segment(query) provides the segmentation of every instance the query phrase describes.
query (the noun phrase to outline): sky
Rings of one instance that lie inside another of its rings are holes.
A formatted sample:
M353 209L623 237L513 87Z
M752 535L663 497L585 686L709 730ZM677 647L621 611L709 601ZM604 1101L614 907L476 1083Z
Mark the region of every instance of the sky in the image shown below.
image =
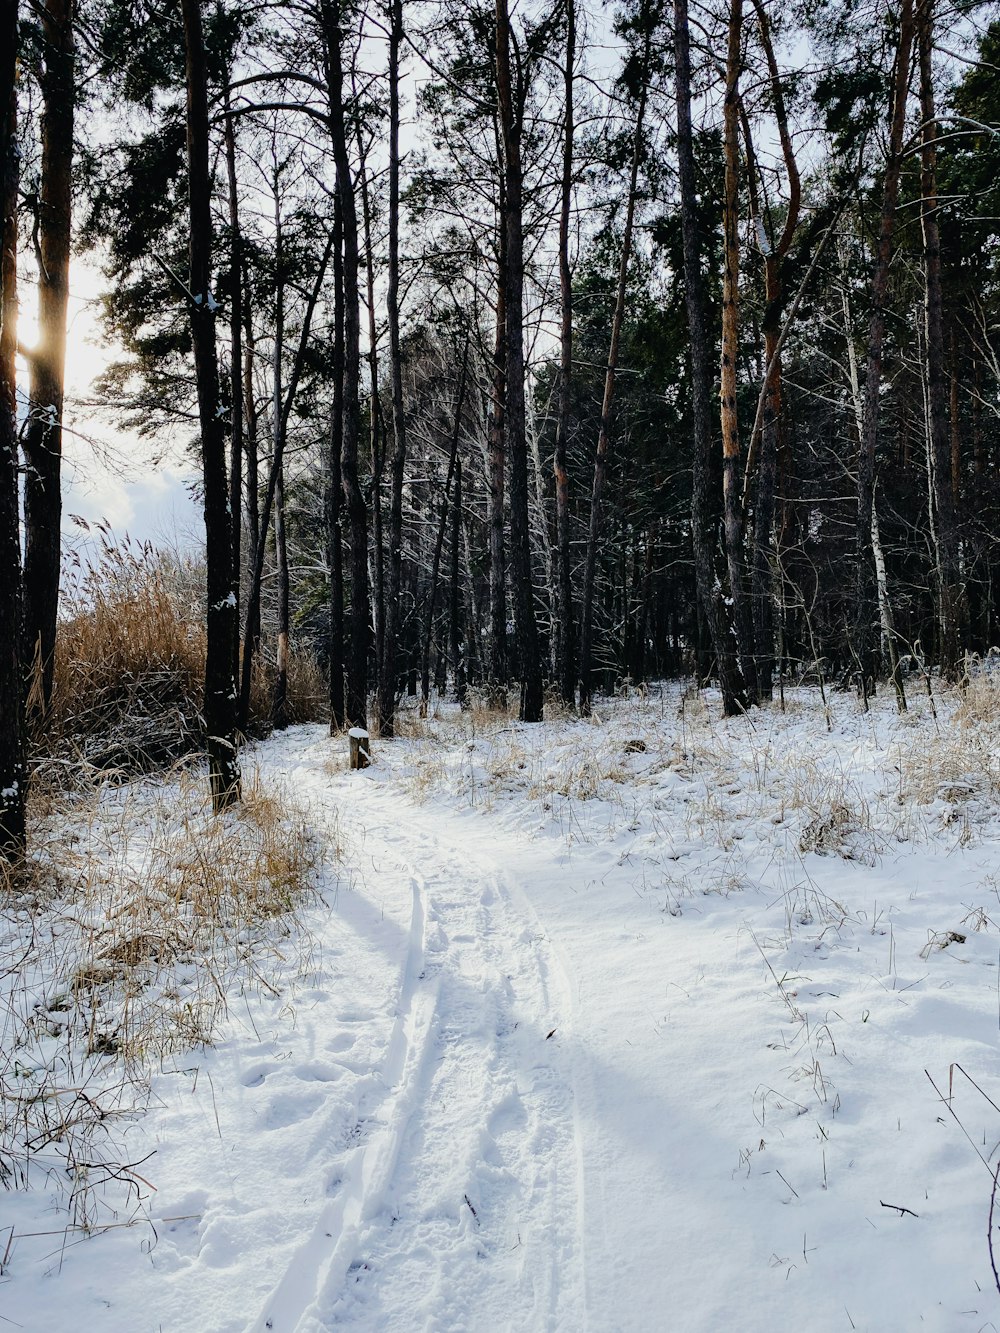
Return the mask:
M191 497L190 487L195 478L193 467L177 446L157 447L165 462L154 466L152 442L119 431L107 414L93 405L93 382L117 355L117 348L108 345L100 323L100 296L104 280L92 259L76 257L71 266L67 350L64 450L63 531L67 544L78 544L86 532L74 518L81 518L90 524L106 520L118 536L184 550L199 544L203 537L200 507ZM33 284L25 283L22 287L19 320L21 341L29 348L34 344L37 333ZM26 382L27 367L20 365Z

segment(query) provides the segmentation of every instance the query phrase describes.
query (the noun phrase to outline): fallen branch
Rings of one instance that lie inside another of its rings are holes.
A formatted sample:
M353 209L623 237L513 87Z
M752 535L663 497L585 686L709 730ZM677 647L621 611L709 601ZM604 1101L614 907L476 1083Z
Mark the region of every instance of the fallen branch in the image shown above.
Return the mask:
M914 1211L902 1206L885 1203L886 1202L880 1200L881 1206L890 1209L895 1210L901 1215L909 1215L916 1218L920 1216L914 1212Z

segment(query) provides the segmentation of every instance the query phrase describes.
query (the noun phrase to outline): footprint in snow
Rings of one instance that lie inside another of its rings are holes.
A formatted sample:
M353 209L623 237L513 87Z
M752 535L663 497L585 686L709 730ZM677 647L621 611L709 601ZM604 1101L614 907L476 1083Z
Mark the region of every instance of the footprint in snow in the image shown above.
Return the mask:
M335 1022L346 1024L363 1024L372 1020L375 1016L373 1012L369 1010L358 1008L343 1011L335 1016Z
M297 1067L294 1071L295 1076L301 1081L310 1082L334 1082L343 1076L344 1070L342 1066L335 1066L319 1060L314 1060Z
M504 1135L522 1130L527 1121L527 1114L520 1095L516 1090L512 1090L500 1100L491 1113L487 1123L487 1134L495 1141Z
M240 1077L240 1081L244 1087L253 1088L261 1086L265 1081L268 1075L274 1072L279 1067L274 1064L255 1065L242 1073Z
M427 933L425 947L428 952L438 953L446 951L449 945L449 941L445 932L439 924L435 924Z
M296 1125L309 1118L318 1110L325 1100L324 1093L317 1091L308 1092L301 1091L279 1094L270 1102L264 1113L264 1128L270 1131L282 1130Z

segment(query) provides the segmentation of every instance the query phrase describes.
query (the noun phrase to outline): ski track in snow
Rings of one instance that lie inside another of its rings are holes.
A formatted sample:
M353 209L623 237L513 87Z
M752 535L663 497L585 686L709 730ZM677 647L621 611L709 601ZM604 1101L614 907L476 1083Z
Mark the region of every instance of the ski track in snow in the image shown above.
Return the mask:
M10 1225L19 1238L0 1283L0 1319L40 1333L90 1327L105 1333L584 1333L764 1333L783 1326L809 1333L981 1333L1000 1326L985 1241L990 1170L971 1146L997 1144L997 976L998 828L971 845L887 839L874 859L799 853L802 815L783 832L762 800L763 835L734 803L719 828L687 762L663 765L638 807L640 768L657 759L657 720L644 732L648 748L625 760L613 734L579 725L524 735L510 728L498 796L487 787L494 749L453 749L451 776L421 803L405 794L423 756L405 743L382 747L371 770L346 773L341 752L318 727L296 728L259 748L261 772L294 790L320 840L345 848L341 871L326 880L327 901L306 914L311 957L280 975L282 989L230 996L230 1020L215 1049L186 1055L154 1078L152 1109L129 1127L129 1147L160 1189L147 1208L156 1233L122 1227L83 1243L52 1240L44 1193L0 1196L0 1248ZM852 723L821 752L834 769L860 732ZM924 1070L946 1089L956 1068L953 1108L969 1140L938 1101ZM594 799L557 796L563 772L575 773ZM591 774L606 762L613 805L598 798ZM873 757L850 759L878 798ZM557 775L548 796L532 794L550 764ZM740 798L740 779L714 783Z
M366 855L377 875L409 878L413 903L395 1021L379 1080L385 1091L380 1101L367 1106L362 1140L349 1156L335 1194L323 1209L309 1237L297 1248L252 1329L312 1333L332 1328L385 1329L585 1329L581 1226L581 1168L571 1068L558 1041L572 1032L572 990L526 898L511 877L426 830L426 822L399 824L400 808L368 780L368 790L356 792Z

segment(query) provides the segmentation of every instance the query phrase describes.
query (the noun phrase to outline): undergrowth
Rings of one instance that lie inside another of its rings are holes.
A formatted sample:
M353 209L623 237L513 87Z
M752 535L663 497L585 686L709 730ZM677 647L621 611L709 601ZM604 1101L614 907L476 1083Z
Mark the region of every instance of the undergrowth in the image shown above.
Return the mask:
M95 546L85 561L73 556L65 575L53 670L52 698L43 733L36 738L34 765L46 782L61 786L79 777L92 781L95 773L134 774L158 770L203 747L202 707L206 646L202 568L196 562L165 554L150 545L117 539L105 524L94 527ZM309 653L293 652L289 672L289 721L309 721L322 714L326 690L318 667ZM270 717L273 666L264 659L257 660L251 697L251 731L263 731Z
M183 772L167 783L147 780L49 806L32 830L33 860L19 878L0 887L0 1183L17 1189L54 1181L65 1190L73 1225L92 1226L99 1215L103 1186L117 1179L140 1195L148 1184L142 1164L128 1159L124 1124L145 1110L149 1074L179 1054L214 1041L233 1001L256 990L272 993L305 966L309 945L299 914L314 892L319 852L303 817L282 795L247 777L243 803L223 817L212 817L204 778Z
M405 713L397 731L409 741L404 778L418 800L444 788L487 810L517 794L536 802L541 815L583 836L578 816L590 805L604 805L610 829L646 825L660 831L667 845L694 838L728 850L749 834L796 857L811 853L874 865L890 845L921 842L942 835L963 845L977 836L977 827L1000 815L1000 680L986 673L961 691L934 684L934 697L914 696L908 713L897 717L892 700L879 698L867 714L853 695L830 695L824 707L817 692L804 688L787 690L784 708L777 702L725 720L713 695L674 684L625 698L598 700L593 718L563 720L556 729L523 727L509 711L488 708L479 700L465 713L440 703L426 720Z

